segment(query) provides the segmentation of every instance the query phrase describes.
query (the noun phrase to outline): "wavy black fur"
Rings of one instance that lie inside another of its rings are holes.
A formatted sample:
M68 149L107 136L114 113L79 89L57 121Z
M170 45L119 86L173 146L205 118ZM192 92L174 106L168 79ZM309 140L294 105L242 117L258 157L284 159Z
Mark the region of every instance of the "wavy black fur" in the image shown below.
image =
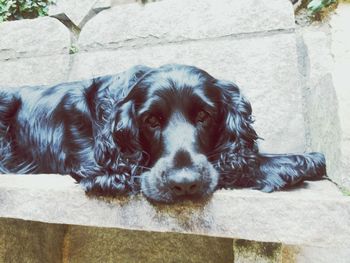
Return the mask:
M198 132L197 147L199 153L204 154L219 174L216 188L250 187L269 192L295 185L304 180L313 180L322 179L326 174L325 159L321 153L291 154L272 155L259 153L257 144L258 136L252 126L252 112L250 104L242 95L238 87L233 83L216 79L198 68L180 65L168 65L154 69L139 65L117 75L100 77L89 80L61 84L50 87L43 86L37 87L1 88L0 97L0 173L50 173L71 174L87 191L95 194L114 195L140 191L140 179L144 172L149 172L163 155L164 142L153 140L143 129L139 117L139 110L151 99L154 91L160 96L171 96L166 91L169 87L181 97L187 86L191 89L202 89L203 95L213 104L218 114L210 120L210 127L203 124ZM203 143L207 129L213 141ZM193 76L198 83L193 87ZM216 182L213 174L210 182ZM189 116L186 123L191 123Z

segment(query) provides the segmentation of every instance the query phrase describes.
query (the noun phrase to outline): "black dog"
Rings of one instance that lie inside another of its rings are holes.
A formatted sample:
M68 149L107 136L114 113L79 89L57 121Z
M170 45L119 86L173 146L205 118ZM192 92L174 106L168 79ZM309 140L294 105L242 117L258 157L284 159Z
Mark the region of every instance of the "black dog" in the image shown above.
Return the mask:
M87 191L95 194L112 195L141 191L149 199L161 202L172 202L187 198L193 199L207 196L219 188L250 187L268 192L296 184L306 179L321 179L326 173L324 156L320 153L312 153L300 155L268 155L259 153L256 141L258 137L252 126L251 107L236 85L230 82L215 79L206 72L195 67L180 65L166 65L159 68L150 68L143 66L137 66L119 75L100 77L90 80L61 84L51 87L24 87L16 89L2 89L0 96L0 173L50 173L71 174Z

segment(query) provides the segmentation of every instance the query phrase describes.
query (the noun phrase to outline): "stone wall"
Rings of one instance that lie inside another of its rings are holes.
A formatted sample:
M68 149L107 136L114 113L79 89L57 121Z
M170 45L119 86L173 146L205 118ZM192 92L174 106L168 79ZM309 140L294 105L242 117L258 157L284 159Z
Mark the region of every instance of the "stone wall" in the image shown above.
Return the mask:
M258 1L254 0L165 0L144 5L130 0L87 0L79 1L60 0L50 10L51 17L0 23L0 86L48 85L120 72L135 64L157 66L167 63L182 63L194 65L206 70L214 76L236 82L251 102L256 121L255 127L261 137L260 146L264 152L291 152L320 151L326 154L328 175L343 189L350 188L349 111L350 94L345 80L349 66L349 39L343 37L348 35L349 6L341 5L329 23L302 28L295 27L293 9L289 0ZM350 219L349 200L330 184L316 184L309 189L307 184L298 192L264 194L251 191L219 191L204 208L191 210L191 206L183 211L178 207L158 210L139 199L120 204L90 200L67 178L61 179L48 175L40 178L40 185L31 177L0 177L0 262L18 262L26 255L29 262L81 262L97 261L110 262L139 262L142 258L157 259L161 257L183 262L232 262L234 257L235 262L328 262L338 255L339 262L346 262L350 255L349 247ZM186 220L180 221L185 212Z
M268 5L252 0L228 1L230 0L208 1L167 0L143 5L138 3L115 5L100 12L85 22L94 8L90 3L90 11L83 8L77 17L72 12L77 6L69 7L69 1L64 1L63 9L71 19L69 28L76 28L72 32L55 18L46 17L28 21L7 22L0 25L0 35L7 37L0 44L0 56L1 60L0 85L30 85L49 84L87 78L100 75L117 73L135 64L157 66L167 63L182 63L195 65L206 70L215 77L236 81L252 103L256 122L255 126L261 137L265 139L260 142L262 149L269 152L303 152L305 148L305 130L301 97L301 88L298 75L295 34L294 30L293 9L289 1L274 0ZM73 45L79 49L77 53L69 55L69 50ZM56 17L64 17L56 12Z
M295 28L292 4L287 0L270 0L268 4L252 0L231 0L207 1L167 0L143 5L130 0L98 1L94 0L74 1L61 0L49 10L52 17L1 23L0 28L0 86L7 86L52 84L120 72L135 64L157 66L167 63L181 63L195 65L204 69L216 77L234 81L239 85L252 104L256 121L255 127L261 137L260 146L262 151L276 153L314 151L320 151L326 154L329 176L343 187L350 187L349 164L347 117L347 102L350 96L342 85L347 81L332 81L340 76L341 70L334 70L332 50L342 50L342 48L331 49L331 43L337 45L339 36L343 34L334 32L332 41L331 33L319 27ZM336 14L331 23L338 23ZM339 43L347 43L344 39Z

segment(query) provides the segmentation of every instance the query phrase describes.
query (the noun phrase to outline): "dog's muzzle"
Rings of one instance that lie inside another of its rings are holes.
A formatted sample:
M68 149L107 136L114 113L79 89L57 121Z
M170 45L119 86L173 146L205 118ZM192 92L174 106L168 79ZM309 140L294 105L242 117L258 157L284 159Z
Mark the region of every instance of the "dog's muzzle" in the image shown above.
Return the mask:
M178 150L174 156L161 158L158 161L150 171L141 175L141 189L144 195L148 198L155 201L169 203L181 200L190 199L199 199L212 194L216 187L218 182L218 174L211 164L203 154L191 154L184 150Z

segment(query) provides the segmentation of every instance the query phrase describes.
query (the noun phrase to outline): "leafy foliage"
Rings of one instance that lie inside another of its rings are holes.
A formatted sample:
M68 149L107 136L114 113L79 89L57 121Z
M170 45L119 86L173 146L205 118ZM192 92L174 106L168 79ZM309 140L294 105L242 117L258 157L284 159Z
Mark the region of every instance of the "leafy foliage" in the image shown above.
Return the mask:
M48 11L48 5L54 2L54 0L0 0L0 22L11 20L15 20L27 18L34 18L39 16L43 16L47 15Z
M319 12L324 8L332 4L337 2L337 0L312 0L308 3L307 7L311 14L315 14Z

